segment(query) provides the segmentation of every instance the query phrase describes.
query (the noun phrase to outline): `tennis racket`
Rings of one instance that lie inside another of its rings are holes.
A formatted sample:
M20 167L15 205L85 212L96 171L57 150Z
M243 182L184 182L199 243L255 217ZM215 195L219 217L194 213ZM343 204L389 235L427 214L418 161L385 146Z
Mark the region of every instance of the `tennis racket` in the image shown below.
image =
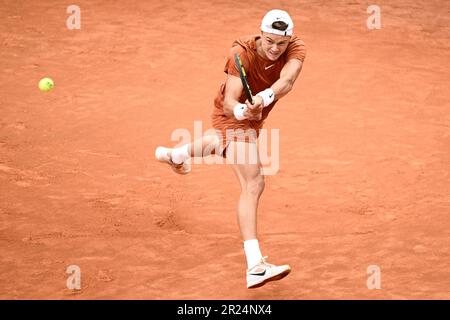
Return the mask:
M236 67L239 70L240 76L245 94L249 102L253 105L254 103L252 92L250 87L248 83L246 73L241 60L238 54L236 52L234 56Z

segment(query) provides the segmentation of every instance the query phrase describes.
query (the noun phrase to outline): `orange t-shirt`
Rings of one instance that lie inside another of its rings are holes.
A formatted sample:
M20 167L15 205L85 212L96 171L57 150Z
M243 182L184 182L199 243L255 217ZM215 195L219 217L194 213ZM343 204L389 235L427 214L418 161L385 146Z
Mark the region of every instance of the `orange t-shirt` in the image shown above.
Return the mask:
M255 94L272 86L280 77L280 73L284 65L291 59L298 59L303 62L306 55L306 48L304 43L301 39L294 35L290 39L288 46L285 52L275 61L265 59L258 54L256 48L256 42L260 37L260 35L254 35L240 38L234 41L226 61L224 72L239 77L239 72L235 65L234 58L234 54L238 53L246 72L248 82L253 94ZM225 115L223 110L225 89L226 83L223 83L214 101L214 109L212 115L212 124L215 129L223 132L227 129L255 129L259 136L259 129L261 129L265 120L277 101L275 101L267 107L263 108L262 116L262 120L245 120L239 121L233 117L229 117ZM239 99L239 103L244 103L246 99L244 91Z

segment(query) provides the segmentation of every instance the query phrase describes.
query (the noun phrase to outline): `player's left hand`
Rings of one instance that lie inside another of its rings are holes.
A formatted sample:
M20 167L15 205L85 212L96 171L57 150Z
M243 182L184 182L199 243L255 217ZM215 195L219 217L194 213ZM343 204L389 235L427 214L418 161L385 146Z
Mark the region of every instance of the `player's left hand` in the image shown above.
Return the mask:
M261 120L262 116L263 104L263 99L259 96L253 96L254 104L251 104L248 100L244 101L247 106L247 110L249 111L249 117L247 117L251 120Z

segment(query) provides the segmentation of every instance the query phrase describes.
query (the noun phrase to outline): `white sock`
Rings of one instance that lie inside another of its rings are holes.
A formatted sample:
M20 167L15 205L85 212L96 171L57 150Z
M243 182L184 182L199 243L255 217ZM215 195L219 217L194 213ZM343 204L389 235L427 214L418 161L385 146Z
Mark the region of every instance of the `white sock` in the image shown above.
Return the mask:
M247 261L248 269L252 268L260 262L262 258L262 254L260 250L258 240L256 239L250 239L252 240L248 240L244 241L244 249L246 256Z
M190 154L188 149L189 145L190 144L186 144L182 146L181 147L172 149L171 157L172 161L176 164L180 164L190 158Z

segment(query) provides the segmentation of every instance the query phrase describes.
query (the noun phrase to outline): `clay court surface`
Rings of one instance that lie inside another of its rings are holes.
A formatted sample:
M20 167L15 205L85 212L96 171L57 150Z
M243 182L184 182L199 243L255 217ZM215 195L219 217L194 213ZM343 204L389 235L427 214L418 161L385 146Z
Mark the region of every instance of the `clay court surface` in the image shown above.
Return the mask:
M450 96L449 92L450 10L449 1L380 1L382 29L367 30L367 1L262 1L236 9L240 1L113 1L76 1L81 10L81 30L66 29L67 3L63 1L2 1L0 9L0 83L0 299L450 299ZM274 263L289 263L294 271L285 279L252 291L245 288L245 259L235 213L240 187L228 165L194 165L192 174L178 177L169 167L154 160L153 151L158 145L175 146L170 137L174 129L185 128L193 133L194 120L203 120L203 130L209 129L213 100L225 76L222 70L231 42L241 35L258 33L261 17L273 7L289 11L308 50L303 69L293 91L279 102L268 118L265 128L280 128L280 169L277 175L268 176L258 215L259 238L263 252ZM81 269L81 291L71 291L66 286L66 267L77 264ZM368 265L378 265L381 270L381 290L369 290L366 285ZM55 88L47 93L40 92L36 84L44 76L55 80Z

